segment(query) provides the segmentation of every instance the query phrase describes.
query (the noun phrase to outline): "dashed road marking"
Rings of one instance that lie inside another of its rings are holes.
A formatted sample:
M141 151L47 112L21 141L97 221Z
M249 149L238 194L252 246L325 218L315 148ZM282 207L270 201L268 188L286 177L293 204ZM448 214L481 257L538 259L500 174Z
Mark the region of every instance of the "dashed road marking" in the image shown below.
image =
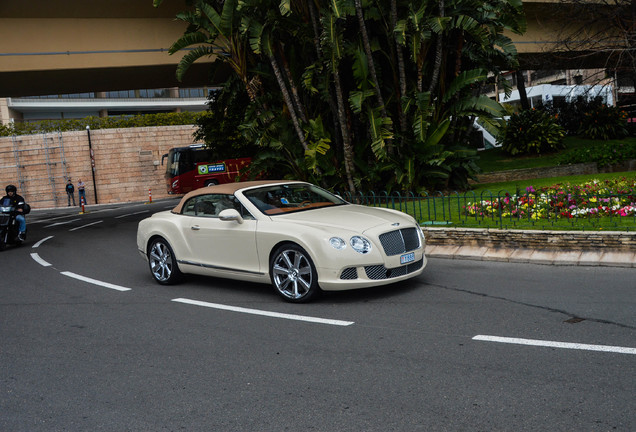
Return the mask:
M70 229L69 231L74 231L88 227L94 225L98 224L103 222L103 220L101 220L96 222L95 222L84 225Z
M581 350L606 352L626 354L636 354L636 348L616 346L586 344L551 341L516 338L482 335L473 336L473 340L502 343L546 347Z
M39 264L46 267L51 266L51 264L44 260L36 253L30 253L31 257Z
M120 291L130 291L132 288L123 287L118 285L112 284L94 279L79 275L71 272L65 271L66 272L61 272L61 274L78 280L93 284L99 286Z
M75 218L77 219L73 219L66 221L54 223L46 226L43 228L48 228L67 224L80 220L80 218Z
M293 320L332 325L339 326L349 326L355 323L351 321L345 321L313 317L289 314L268 311L238 307L220 304L204 302L195 300L180 298L178 298L171 301L182 303L229 311L257 315Z
M43 239L42 239L33 245L32 248L38 248L41 244L50 239L54 237L53 236L49 236Z
M144 213L148 213L151 211L147 210L143 210L145 211L142 211L131 213L120 215L119 216L115 216L115 219L123 218L125 217L142 214Z

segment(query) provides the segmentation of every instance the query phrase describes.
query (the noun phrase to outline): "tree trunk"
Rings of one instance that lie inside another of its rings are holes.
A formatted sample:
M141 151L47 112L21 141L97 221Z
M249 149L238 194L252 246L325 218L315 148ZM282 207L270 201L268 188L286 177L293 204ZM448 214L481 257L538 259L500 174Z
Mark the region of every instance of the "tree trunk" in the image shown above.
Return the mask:
M397 7L396 0L391 0L391 25L392 39L395 43L396 53L398 66L399 86L398 100L397 102L400 127L403 138L406 133L408 127L406 117L402 108L402 97L406 96L407 91L404 58L402 48L395 37L395 33L393 31L397 25Z
M429 91L432 95L437 84L439 77L441 68L442 60L443 38L443 32L437 35L435 58L433 70L433 74L431 80L429 88ZM445 7L444 0L439 0L439 11L440 17L444 18L445 11Z
M305 139L304 133L301 128L288 90L277 62L272 52L268 52L268 56L273 70L284 98L285 103L290 113L290 114L294 128L302 145L304 150L308 150L308 146Z
M361 0L354 0L355 6L364 48L366 54L370 74L372 78L376 93L381 114L383 118L387 118L388 116L383 98L381 92L381 88L378 80L371 48L366 27L361 2ZM387 146L388 146L387 152L392 155L393 151L392 140L388 140Z
M338 109L338 115L343 141L344 162L349 190L353 197L356 192L355 185L353 180L354 168L354 158L353 149L349 132L347 128L346 114L345 110L344 99L340 82L340 78L337 66L334 61L333 67L334 79Z
M519 93L522 110L526 110L530 109L530 105L528 99L525 84L524 73L520 69L516 71L517 86Z

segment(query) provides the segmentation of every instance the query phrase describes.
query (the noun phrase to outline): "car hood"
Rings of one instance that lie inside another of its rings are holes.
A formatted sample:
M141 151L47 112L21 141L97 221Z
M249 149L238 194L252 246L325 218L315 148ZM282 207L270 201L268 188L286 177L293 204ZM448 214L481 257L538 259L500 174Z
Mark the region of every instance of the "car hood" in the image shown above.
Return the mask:
M272 221L276 221L295 222L318 227L338 228L363 233L368 230L379 226L386 225L399 224L400 226L413 225L414 221L412 217L404 213L390 209L363 206L351 204L332 207L314 209L288 214L277 215L272 217Z

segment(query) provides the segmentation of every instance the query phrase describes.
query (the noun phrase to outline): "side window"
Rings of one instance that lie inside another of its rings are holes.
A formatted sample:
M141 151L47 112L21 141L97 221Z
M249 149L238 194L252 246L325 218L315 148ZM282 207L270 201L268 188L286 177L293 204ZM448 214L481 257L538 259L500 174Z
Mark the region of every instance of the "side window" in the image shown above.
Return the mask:
M208 194L194 197L187 201L182 208L182 214L192 216L218 218L221 211L228 209L236 209L243 218L251 220L254 218L236 198L235 196L223 194Z
M231 196L232 205L231 209L232 208L236 209L243 218L244 219L248 220L252 220L255 218L249 212L239 201L235 196Z
M197 197L194 197L187 201L184 205L181 214L193 216L195 215L195 204Z
M222 195L202 195L199 196L195 205L195 212L196 216L209 217L218 217L217 206L221 199Z

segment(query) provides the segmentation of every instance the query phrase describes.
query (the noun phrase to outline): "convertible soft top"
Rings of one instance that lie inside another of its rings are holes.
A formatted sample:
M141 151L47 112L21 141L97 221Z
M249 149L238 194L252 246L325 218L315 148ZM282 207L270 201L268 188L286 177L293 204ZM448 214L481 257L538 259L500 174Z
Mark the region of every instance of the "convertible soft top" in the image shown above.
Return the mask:
M181 213L182 205L189 199L194 196L210 194L233 194L238 190L246 188L268 185L287 183L302 183L298 181L276 180L255 180L257 181L233 182L199 188L184 195L172 212L177 213Z

